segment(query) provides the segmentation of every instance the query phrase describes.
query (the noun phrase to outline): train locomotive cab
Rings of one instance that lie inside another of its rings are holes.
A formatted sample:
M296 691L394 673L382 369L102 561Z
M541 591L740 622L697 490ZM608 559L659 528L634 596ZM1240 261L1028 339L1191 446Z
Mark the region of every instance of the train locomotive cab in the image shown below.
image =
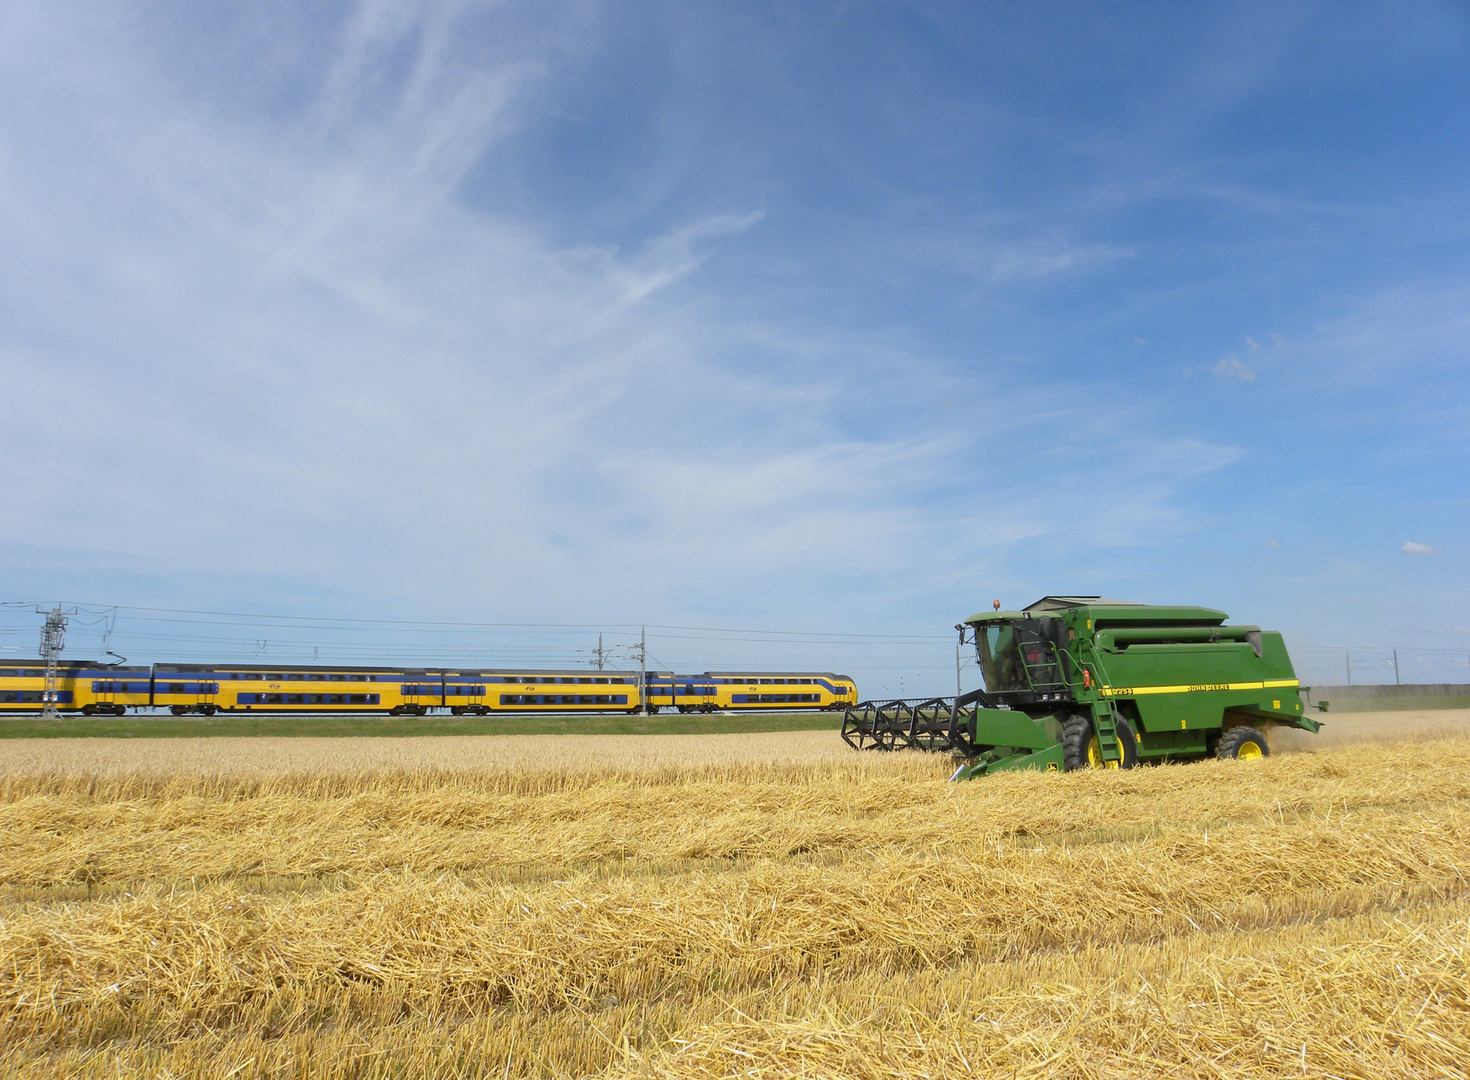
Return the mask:
M828 672L709 672L703 676L715 685L718 708L734 710L807 710L838 709L857 703L855 683L849 677Z

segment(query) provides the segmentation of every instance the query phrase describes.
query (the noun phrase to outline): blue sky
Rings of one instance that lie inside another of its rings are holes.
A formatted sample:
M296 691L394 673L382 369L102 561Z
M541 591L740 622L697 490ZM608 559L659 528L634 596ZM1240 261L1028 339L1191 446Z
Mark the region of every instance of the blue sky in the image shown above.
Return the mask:
M1470 520L1470 13L1463 4L742 4L450 3L46 4L15 0L0 8L0 365L9 420L0 431L7 511L0 519L0 598L352 619L578 624L578 631L643 624L893 636L892 647L809 644L791 657L848 666L869 685L944 690L948 627L995 597L1014 607L1051 591L1206 604L1285 632L1308 678L1338 682L1341 646L1404 650L1405 678L1466 679L1470 647L1466 522ZM668 637L668 663L774 662L784 651ZM155 658L186 647L187 627L163 645L124 616L115 633ZM0 649L31 647L33 617L14 607L0 618ZM561 662L571 646L522 634L524 658ZM227 652L256 632L219 626L211 647ZM400 640L386 623L362 637L388 648Z

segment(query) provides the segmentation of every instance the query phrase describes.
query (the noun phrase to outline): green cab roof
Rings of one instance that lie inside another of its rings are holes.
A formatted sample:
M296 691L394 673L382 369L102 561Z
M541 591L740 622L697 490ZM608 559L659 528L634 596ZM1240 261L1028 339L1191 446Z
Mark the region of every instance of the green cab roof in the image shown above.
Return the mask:
M1229 617L1226 612L1198 606L1148 605L1108 599L1097 596L1046 596L1021 611L983 611L964 619L966 625L1018 620L1087 608L1087 616L1094 624L1183 625L1219 626Z

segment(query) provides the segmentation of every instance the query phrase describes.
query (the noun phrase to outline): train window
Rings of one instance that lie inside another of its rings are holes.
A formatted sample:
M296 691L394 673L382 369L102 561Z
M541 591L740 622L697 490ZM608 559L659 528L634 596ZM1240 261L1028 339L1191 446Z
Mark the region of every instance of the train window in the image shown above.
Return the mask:
M327 677L332 681L345 681L345 676L341 674L333 674Z
M595 678L593 681L597 684L607 684L609 679L605 678Z
M616 684L621 685L625 684L626 680L622 678L613 678L609 680L611 684Z

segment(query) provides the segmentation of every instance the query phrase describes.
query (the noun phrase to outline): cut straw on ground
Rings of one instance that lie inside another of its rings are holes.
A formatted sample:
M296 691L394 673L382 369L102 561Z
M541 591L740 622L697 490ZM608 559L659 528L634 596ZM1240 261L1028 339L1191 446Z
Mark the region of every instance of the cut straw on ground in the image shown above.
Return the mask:
M962 786L944 784L942 763L915 755L850 755L812 761L683 757L637 768L609 762L532 770L398 768L261 773L14 769L0 779L0 1075L129 1077L606 1076L1463 1076L1470 1028L1470 739L1354 746L1269 759L1063 775L1009 774Z

